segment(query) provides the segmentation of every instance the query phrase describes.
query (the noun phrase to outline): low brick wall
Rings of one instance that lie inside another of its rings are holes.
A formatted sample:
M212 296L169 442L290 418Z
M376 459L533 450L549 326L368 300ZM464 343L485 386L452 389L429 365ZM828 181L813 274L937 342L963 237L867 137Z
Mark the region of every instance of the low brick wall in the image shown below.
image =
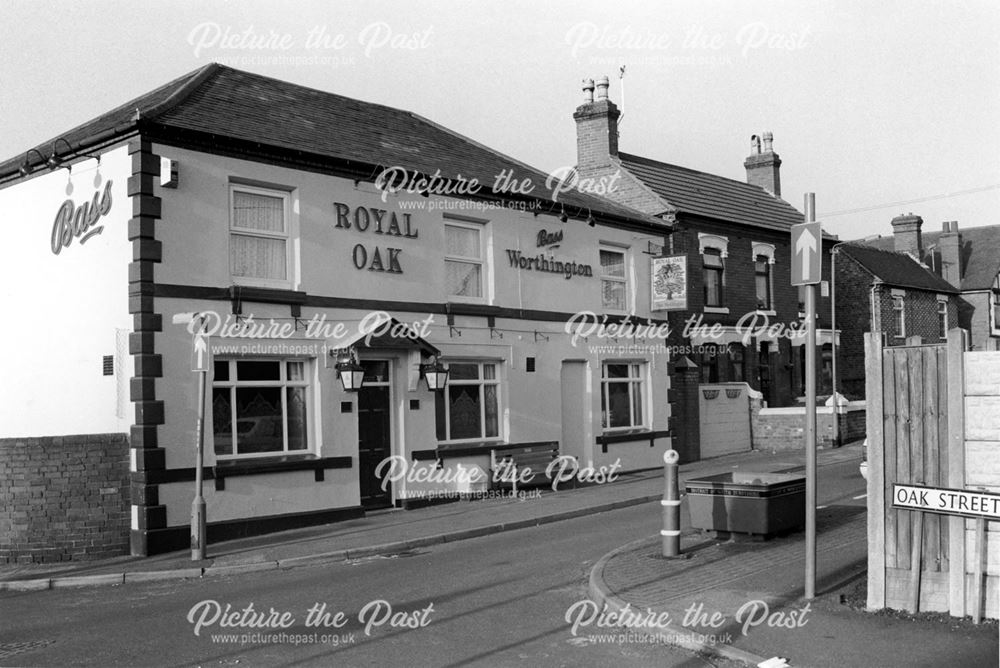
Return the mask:
M805 408L800 406L787 408L761 408L760 402L751 401L751 427L753 448L759 450L783 450L802 449L805 424ZM821 406L817 410L816 422L817 442L820 447L836 447L865 437L866 421L866 410L863 402L851 402L836 417L838 424L839 443L834 443L834 415L832 407Z
M129 446L127 434L112 434L0 439L0 563L31 563L88 560L128 554L130 518L129 491Z

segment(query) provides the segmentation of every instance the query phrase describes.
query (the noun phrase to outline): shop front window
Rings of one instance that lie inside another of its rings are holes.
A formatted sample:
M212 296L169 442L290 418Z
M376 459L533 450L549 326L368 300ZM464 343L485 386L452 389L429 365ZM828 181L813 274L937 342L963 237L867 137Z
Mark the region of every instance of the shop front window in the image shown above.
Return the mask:
M500 438L500 381L498 377L498 364L490 362L452 362L448 365L449 377L445 391L436 397L436 428L438 441L461 441L495 439Z
M215 360L212 388L212 411L214 451L217 457L258 456L307 451L310 446L308 434L308 417L309 383L306 379L306 362L302 360Z
M601 392L602 428L606 430L625 428L645 427L645 363L605 362L602 366Z

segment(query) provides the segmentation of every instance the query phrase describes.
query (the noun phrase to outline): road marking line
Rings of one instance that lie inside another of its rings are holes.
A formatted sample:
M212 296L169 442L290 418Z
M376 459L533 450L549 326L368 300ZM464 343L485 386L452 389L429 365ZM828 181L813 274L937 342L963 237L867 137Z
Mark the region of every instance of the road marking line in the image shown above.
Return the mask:
M857 500L862 499L867 497L867 494L860 494L862 495L851 497L854 499L852 500Z
M678 530L661 530L660 532L661 536L679 536L681 532Z
M816 508L817 510L829 508L828 507L827 505L818 505L820 506L816 506Z

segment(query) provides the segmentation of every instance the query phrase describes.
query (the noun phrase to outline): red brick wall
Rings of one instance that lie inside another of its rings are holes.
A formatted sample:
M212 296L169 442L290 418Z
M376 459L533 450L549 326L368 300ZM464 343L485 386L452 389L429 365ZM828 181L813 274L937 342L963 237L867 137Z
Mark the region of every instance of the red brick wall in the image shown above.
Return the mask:
M70 561L104 558L127 554L129 546L129 447L126 433L52 437L0 439L0 563L23 563Z

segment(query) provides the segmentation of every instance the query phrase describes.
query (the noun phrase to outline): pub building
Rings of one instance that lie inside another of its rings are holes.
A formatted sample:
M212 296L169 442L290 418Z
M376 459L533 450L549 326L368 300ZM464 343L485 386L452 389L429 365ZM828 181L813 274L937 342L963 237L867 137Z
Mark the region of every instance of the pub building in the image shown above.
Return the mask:
M204 371L204 471L209 541L359 517L371 509L406 506L426 492L476 492L491 486L490 472L506 453L536 448L571 457L579 469L627 472L658 467L670 445L670 356L654 331L667 312L654 311L652 269L671 230L667 223L597 195L602 184L546 185L546 175L410 112L347 98L212 63L0 164L0 211L3 215L4 347L9 353L1 394L0 453L8 463L0 483L10 496L0 560L34 561L84 558L113 553L151 554L188 547L196 467L199 379Z

